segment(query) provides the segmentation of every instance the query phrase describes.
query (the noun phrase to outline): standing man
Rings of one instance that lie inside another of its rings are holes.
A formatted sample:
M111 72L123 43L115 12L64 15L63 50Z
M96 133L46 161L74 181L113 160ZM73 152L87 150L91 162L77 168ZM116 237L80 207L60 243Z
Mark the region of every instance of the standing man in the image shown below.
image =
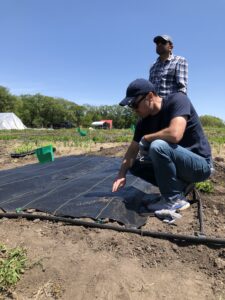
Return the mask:
M126 184L126 174L129 169L132 174L141 178L159 187L162 196L160 201L151 204L150 209L154 211L161 209L165 209L174 210L178 209L182 210L190 206L184 195L184 191L189 184L206 180L211 174L212 163L210 146L204 133L198 116L192 104L187 96L181 92L171 94L164 98L160 97L157 93L152 83L144 79L137 79L131 82L126 91L126 96L120 103L121 106L129 106L140 118L136 127L133 139L125 155L119 171L118 175L113 184L112 191L115 192ZM136 158L139 151L148 156L148 163L144 163Z
M156 45L156 52L159 56L157 60L150 69L149 77L149 81L153 83L155 87L157 94L162 97L166 96L172 93L181 92L187 95L188 73L188 63L184 57L178 56L173 55L172 51L173 47L173 43L171 37L167 35L158 35L153 40Z

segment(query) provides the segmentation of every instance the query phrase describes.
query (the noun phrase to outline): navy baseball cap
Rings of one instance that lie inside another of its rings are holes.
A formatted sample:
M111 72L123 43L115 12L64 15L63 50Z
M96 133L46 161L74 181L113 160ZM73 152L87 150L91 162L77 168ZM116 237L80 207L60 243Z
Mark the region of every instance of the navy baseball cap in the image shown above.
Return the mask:
M126 96L119 104L119 105L124 106L129 105L133 102L135 101L137 96L147 94L150 92L155 92L155 88L153 84L149 81L144 79L137 79L132 82L131 82L127 88L126 92Z
M168 35L159 35L155 37L154 37L153 41L155 42L153 43L156 43L160 40L162 39L168 42L173 43L172 38Z

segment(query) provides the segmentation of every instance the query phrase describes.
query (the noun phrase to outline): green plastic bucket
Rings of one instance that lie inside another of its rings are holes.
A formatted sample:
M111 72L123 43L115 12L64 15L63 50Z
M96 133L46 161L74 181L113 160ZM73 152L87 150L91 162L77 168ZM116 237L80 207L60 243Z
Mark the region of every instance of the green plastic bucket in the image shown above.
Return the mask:
M54 156L53 149L52 145L47 145L49 146L42 147L35 150L35 152L39 162L41 163L45 163L54 161Z

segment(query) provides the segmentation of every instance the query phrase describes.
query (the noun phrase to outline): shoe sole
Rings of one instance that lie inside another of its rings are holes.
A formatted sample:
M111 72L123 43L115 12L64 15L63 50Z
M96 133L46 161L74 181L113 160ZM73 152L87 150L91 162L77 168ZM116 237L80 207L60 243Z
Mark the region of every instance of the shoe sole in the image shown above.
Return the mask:
M190 207L190 203L188 202L180 208L177 208L176 211L182 211Z

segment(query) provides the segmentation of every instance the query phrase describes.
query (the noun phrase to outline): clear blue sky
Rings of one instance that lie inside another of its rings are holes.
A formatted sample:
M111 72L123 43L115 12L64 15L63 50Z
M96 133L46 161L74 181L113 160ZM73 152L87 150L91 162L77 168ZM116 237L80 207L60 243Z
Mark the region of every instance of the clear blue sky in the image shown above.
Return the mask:
M1 38L0 55L0 85L7 87L11 93L16 95L40 93L44 95L63 98L79 104L104 105L111 105L116 104L124 97L127 86L131 81L137 78L148 78L149 67L156 60L155 46L152 40L154 36L165 33L171 35L174 41L174 54L181 55L187 58L189 65L189 87L188 94L200 115L209 114L225 120L225 4L225 0L159 0L155 1L147 0L0 0L0 34Z

